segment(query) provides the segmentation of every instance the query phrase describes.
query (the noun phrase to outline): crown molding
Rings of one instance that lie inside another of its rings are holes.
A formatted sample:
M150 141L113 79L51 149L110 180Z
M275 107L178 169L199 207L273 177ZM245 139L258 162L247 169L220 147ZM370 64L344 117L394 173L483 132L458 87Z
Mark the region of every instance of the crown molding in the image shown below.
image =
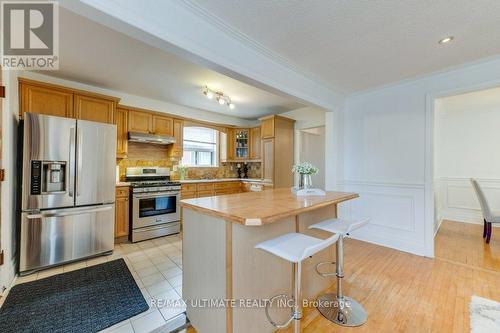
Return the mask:
M281 65L299 74L324 86L329 89L333 90L337 93L344 95L346 93L334 87L328 82L309 71L303 69L296 65L287 58L280 55L239 30L228 24L225 21L197 3L191 0L178 0L179 4L208 23L213 25L241 43L247 47L251 47L255 51Z

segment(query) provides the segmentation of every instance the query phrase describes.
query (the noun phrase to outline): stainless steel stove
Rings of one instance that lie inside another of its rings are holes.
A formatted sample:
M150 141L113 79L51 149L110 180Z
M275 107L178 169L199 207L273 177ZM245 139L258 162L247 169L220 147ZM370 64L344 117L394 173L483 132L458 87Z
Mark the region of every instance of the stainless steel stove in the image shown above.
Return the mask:
M130 220L131 226L130 241L135 242L168 235L180 232L180 212L179 203L181 186L179 182L171 181L168 168L152 167L135 167L126 169L126 180L131 183L131 199L132 203Z

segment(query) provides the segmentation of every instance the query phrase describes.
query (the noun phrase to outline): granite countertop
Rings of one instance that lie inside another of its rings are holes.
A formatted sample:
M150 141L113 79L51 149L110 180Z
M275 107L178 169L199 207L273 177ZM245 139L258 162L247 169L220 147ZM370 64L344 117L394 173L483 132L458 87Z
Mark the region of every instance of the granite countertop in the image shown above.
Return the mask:
M262 179L258 178L216 178L214 179L188 179L180 180L178 181L182 184L197 183L202 183L221 182L231 182L235 181L252 182L262 182Z
M118 187L129 186L131 185L130 182L117 182L116 185Z
M326 196L295 196L288 187L279 189L267 190L259 192L250 192L228 195L198 198L181 200L181 206L187 208L209 215L219 217L225 220L249 226L259 226L265 224L271 223L286 217L293 216L306 212L359 197L357 193L335 192L326 192Z

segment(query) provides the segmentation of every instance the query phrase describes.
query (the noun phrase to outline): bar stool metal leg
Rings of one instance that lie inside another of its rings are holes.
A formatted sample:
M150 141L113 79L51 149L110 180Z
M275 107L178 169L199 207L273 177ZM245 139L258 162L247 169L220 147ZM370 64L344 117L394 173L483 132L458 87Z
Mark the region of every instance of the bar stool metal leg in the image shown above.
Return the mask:
M329 320L342 326L351 326L349 327L359 326L365 323L367 319L367 313L363 306L353 299L343 295L342 284L342 280L344 276L343 267L343 237L340 237L337 243L336 264L337 270L336 274L337 278L337 293L332 295L332 293L323 295L318 298L319 304L317 308L322 315Z
M302 318L302 314L301 291L301 263L293 263L293 287L294 289L293 296L294 301L293 314L294 323L293 321L294 333L298 333L301 331L300 322Z

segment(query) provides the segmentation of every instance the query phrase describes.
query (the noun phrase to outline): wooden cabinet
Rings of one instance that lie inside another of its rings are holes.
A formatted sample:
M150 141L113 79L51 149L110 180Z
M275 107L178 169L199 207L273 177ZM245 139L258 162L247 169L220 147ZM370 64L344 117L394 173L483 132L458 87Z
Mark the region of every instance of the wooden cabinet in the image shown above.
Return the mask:
M261 118L261 137L262 139L267 138L271 138L275 136L275 116L268 116L270 117Z
M221 133L220 138L220 145L221 153L220 158L222 162L228 161L241 160L243 161L261 159L261 131L260 126L253 128L228 128L226 133Z
M165 116L159 115L144 111L134 110L129 110L128 123L128 130L131 132L136 132L152 134L163 135L173 135L173 118Z
M234 160L235 158L235 134L235 130L231 128L228 128L227 131L227 160Z
M115 214L115 238L127 236L129 235L129 187L116 187Z
M173 119L173 135L176 141L174 144L168 146L168 153L169 157L172 157L181 160L183 156L183 133L184 121L180 119Z
M293 186L293 175L291 171L294 155L294 120L279 116L270 116L262 119L261 133L262 141L261 151L262 163L262 179L273 184L275 188L285 187L289 187Z
M116 103L114 100L110 100L97 97L78 94L74 94L74 106L75 116L77 119L114 124L114 116L116 107Z
M248 160L250 157L250 129L243 129L239 128L234 130L234 158L240 160Z
M73 95L72 91L58 88L42 84L38 84L30 81L19 79L19 97L20 103L19 114L22 119L24 112L29 112L61 117L74 118L73 105Z
M242 192L242 185L240 181L232 181L230 182L204 182L196 183L182 184L181 189L181 198L183 199L196 198L221 195L238 193Z
M275 160L274 151L274 138L268 138L262 140L262 160L263 158L262 167L262 179L267 182L274 183L274 158Z
M250 128L250 159L260 159L261 157L261 129L260 127Z
M160 116L156 115L152 115L152 131L154 134L161 135L165 135L172 136L173 134L173 119L169 117Z
M152 133L152 116L150 113L139 111L133 110L129 110L128 115L128 131L133 132L148 133Z
M115 120L117 127L117 150L116 152L117 158L123 158L127 157L128 149L128 110L121 107L117 107L115 114Z
M116 105L119 99L114 97L94 93L31 80L22 78L19 78L19 100L20 102L19 115L22 119L24 112L29 112L61 117L72 118L108 123L114 123Z

